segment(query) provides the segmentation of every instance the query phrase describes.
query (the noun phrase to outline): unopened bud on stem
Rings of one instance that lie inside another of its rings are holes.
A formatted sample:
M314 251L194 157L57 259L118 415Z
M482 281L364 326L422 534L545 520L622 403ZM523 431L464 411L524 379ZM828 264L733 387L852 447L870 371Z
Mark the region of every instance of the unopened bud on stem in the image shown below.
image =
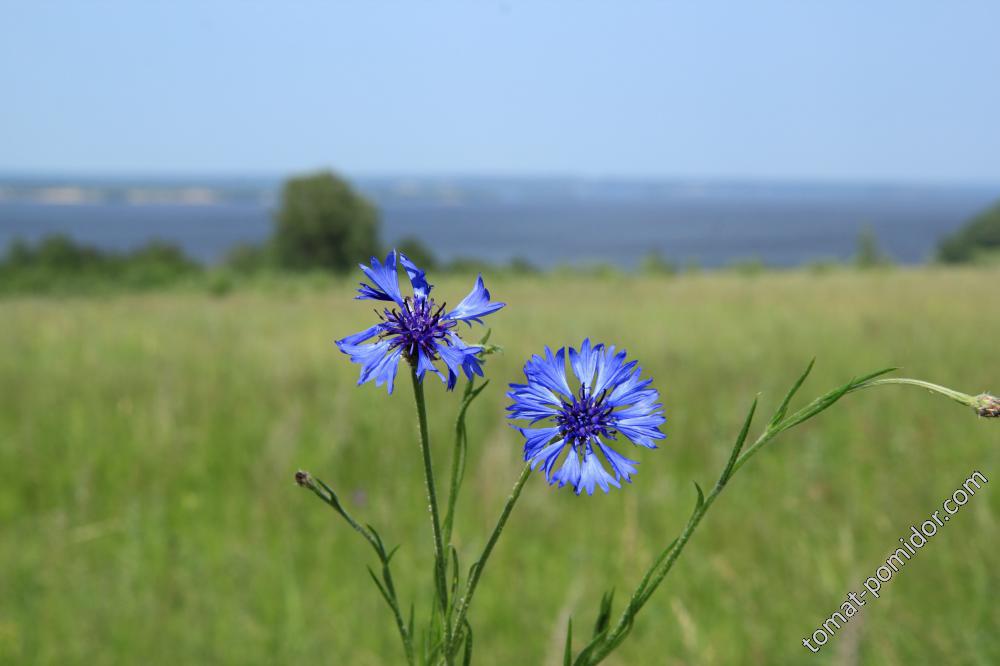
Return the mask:
M973 396L945 387L920 380L905 378L884 378L865 382L856 386L853 390L881 385L896 384L903 384L921 387L948 397L957 402L972 407L980 417L995 418L1000 418L1000 398L987 393Z
M986 393L975 396L973 405L980 417L996 418L1000 418L1000 398Z
M295 474L295 481L299 486L308 488L312 489L314 486L313 480L311 476L308 472L302 470L298 470Z

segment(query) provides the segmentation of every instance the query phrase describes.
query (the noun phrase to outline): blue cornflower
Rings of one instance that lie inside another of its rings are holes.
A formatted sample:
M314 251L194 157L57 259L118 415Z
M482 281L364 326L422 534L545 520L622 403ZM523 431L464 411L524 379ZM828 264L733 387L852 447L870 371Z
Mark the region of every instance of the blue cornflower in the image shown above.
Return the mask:
M597 485L606 493L610 486L620 487L619 479L629 481L638 463L621 455L607 443L621 434L634 444L648 448L657 448L653 440L665 438L658 427L665 422L658 392L650 386L652 380L640 378L642 370L635 361L626 362L626 351L616 352L614 346L594 345L586 338L578 350L569 348L569 360L580 387L574 392L567 381L564 347L554 353L546 346L544 358L534 355L524 366L527 384L511 384L507 395L514 401L507 408L511 420L528 419L532 425L545 421L541 427L527 428L513 426L525 436L524 456L534 470L538 465L550 483L573 486L578 495L585 490L590 496ZM613 476L603 467L601 456L610 465ZM552 471L565 451L565 456L559 470Z
M377 387L387 382L388 393L392 393L399 360L403 358L414 366L421 381L425 373L433 372L446 382L449 390L455 387L460 369L470 379L473 373L483 376L479 355L482 346L465 344L453 330L459 321L483 323L480 318L503 308L505 303L490 302L490 296L480 274L470 293L453 309L446 312L446 304L436 305L429 295L433 286L426 281L425 273L404 255L392 250L381 264L376 257L371 257L371 266L360 265L361 270L373 284L361 283L356 298L386 301L395 304L378 313L381 320L378 324L336 342L339 349L362 366L358 385L373 379ZM408 275L413 291L413 296L403 297L399 287L397 257ZM438 359L442 360L448 371L447 379L433 363ZM376 342L361 344L376 337Z

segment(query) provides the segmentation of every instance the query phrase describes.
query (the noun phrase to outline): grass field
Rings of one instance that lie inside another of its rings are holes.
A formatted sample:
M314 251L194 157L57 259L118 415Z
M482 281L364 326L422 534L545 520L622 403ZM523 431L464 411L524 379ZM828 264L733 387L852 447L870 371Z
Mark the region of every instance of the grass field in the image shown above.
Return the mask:
M357 371L330 341L370 325L371 305L350 300L351 283L331 281L325 288L292 283L216 296L190 291L68 299L0 300L0 662L10 664L394 664L402 661L391 619L363 569L372 553L330 510L291 481L296 468L306 468L335 487L355 513L403 548L394 562L401 596L427 615L429 545L411 392L404 374L393 397L372 386L355 387ZM491 319L493 338L506 352L489 358L490 385L469 416L472 449L456 535L465 567L478 552L520 467L520 441L503 420L505 383L519 379L524 358L546 345L576 344L585 336L622 345L651 373L666 403L668 441L657 451L634 451L642 463L633 485L607 496L579 497L531 479L485 576L472 612L478 664L557 664L568 614L589 628L601 594L612 586L624 597L652 557L680 530L694 502L693 481L711 485L755 392L767 415L813 355L819 362L800 399L810 399L855 375L889 365L903 366L903 373L973 393L1000 388L1000 310L994 304L1000 269L952 271L929 269L870 272L707 274L660 279L605 276L485 276L494 296L510 305ZM849 396L821 417L783 436L742 470L710 513L626 643L608 664L1000 664L1000 571L1000 484L989 484L817 656L800 643L887 557L914 522L922 521L976 469L993 481L1000 472L1000 425L915 388L887 387ZM432 382L427 394L437 464L444 477L457 398ZM435 290L453 303L467 292L471 279L448 277Z

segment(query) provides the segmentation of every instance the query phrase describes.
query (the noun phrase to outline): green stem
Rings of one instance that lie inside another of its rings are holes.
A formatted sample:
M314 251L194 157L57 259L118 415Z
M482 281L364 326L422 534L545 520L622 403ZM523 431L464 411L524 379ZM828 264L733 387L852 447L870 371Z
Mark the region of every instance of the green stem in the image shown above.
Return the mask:
M582 652L575 663L579 665L592 666L599 663L623 641L631 629L635 616L667 575L709 509L735 473L766 444L783 431L813 417L831 406L844 395L865 388L886 385L912 385L936 392L964 405L976 406L976 398L951 389L919 380L904 378L873 379L881 372L856 380L819 398L789 417L784 418L784 410L793 394L798 390L812 366L810 367L788 395L775 417L755 442L740 453L756 404L752 408L727 464L711 493L702 500L699 489L699 502L680 535L657 559L640 583L614 629L603 638L596 638L592 648Z
M969 406L975 406L975 398L964 393L935 384L921 380L906 378L885 378L868 381L851 390L858 390L875 386L892 384L917 386L940 394L964 405Z
M771 440L781 432L775 428L768 428L761 436L738 457L732 467L730 476L734 474L738 470L764 445Z
M505 505L480 557L471 569L465 592L459 603L455 624L456 630L452 643L446 648L446 654L454 652L460 643L462 628L475 591L486 564L499 538L531 472L530 465L525 465L520 476L514 485Z
M733 454L726 469L719 478L712 491L698 504L681 533L648 572L638 587L629 605L623 613L614 629L608 634L609 638L607 642L597 648L585 663L589 665L597 664L620 644L630 630L634 617L652 595L669 572L710 507L725 488L743 458L737 458L742 441L733 449ZM748 458L763 444L775 435L768 430L743 455Z
M384 584L379 582L369 567L372 578L392 611L402 641L407 663L411 666L415 665L412 636L403 620L396 593L390 567L391 558L395 550L387 554L381 539L372 527L365 528L358 523L342 505L335 492L320 479L314 478L307 473L300 471L296 476L297 483L308 489L337 512L351 527L367 540L375 551L381 563Z
M465 426L465 414L472 400L475 378L467 380L462 400L455 424L455 438L451 469L449 493L443 528L443 543L450 546L456 504L462 477L464 473L467 437Z
M430 512L434 546L434 571L435 587L442 615L446 637L446 645L451 642L451 626L448 620L448 602L444 553L438 506L433 471L426 414L425 402L422 383L417 374L416 367L411 364L411 375L418 418L423 465Z

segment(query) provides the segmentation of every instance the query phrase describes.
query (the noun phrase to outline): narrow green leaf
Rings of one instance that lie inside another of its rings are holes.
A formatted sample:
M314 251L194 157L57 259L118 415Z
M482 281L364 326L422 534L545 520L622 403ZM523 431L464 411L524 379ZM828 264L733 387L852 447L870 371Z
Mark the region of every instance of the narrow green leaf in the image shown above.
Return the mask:
M463 666L470 666L471 664L473 648L473 634L471 625L468 621L464 622L465 630L465 646L463 660Z
M386 560L384 545L380 536L373 526L366 524L366 527L374 540L373 545L375 548L381 559Z
M803 373L788 392L769 423L768 428L773 428L784 418L791 400L801 387L813 369L816 359L813 358Z
M488 379L484 381L470 393L466 401L466 409L482 392L488 385L490 380Z
M886 368L852 380L842 386L832 390L816 399L777 425L774 432L780 432L800 424L808 420L829 408L850 391L867 381L893 371L896 368Z
M885 374L896 371L899 367L889 367L874 372L868 375L860 377L853 382L855 385L862 384Z
M704 494L700 486L697 482L693 482L697 492L697 499L696 506L694 511L696 512L700 510L704 503L705 499Z
M328 496L326 499L329 504L345 518L348 516L343 509L338 497L336 494L322 479L316 478L315 480L320 484Z
M591 656L598 648L603 640L603 636L594 637L591 641L577 656L573 666L585 666L589 665Z
M608 654L620 645L630 633L634 625L634 614L629 616L622 630L610 639L606 645L604 650L604 654Z
M758 403L758 398L755 397L741 430L737 438L727 464L719 478L718 485L725 485L731 476L733 469L748 435Z
M370 566L365 566L371 578L378 588L383 597L390 606L394 606L394 602L375 573Z
M596 619L593 634L595 636L601 635L608 631L611 614L611 610L614 594L614 589L602 595L602 597L598 615Z
M564 666L572 666L572 616L568 620L567 632L563 660Z
M451 547L452 572L451 597L454 601L457 597L457 593L460 580L459 570L460 572L458 554L454 546Z

